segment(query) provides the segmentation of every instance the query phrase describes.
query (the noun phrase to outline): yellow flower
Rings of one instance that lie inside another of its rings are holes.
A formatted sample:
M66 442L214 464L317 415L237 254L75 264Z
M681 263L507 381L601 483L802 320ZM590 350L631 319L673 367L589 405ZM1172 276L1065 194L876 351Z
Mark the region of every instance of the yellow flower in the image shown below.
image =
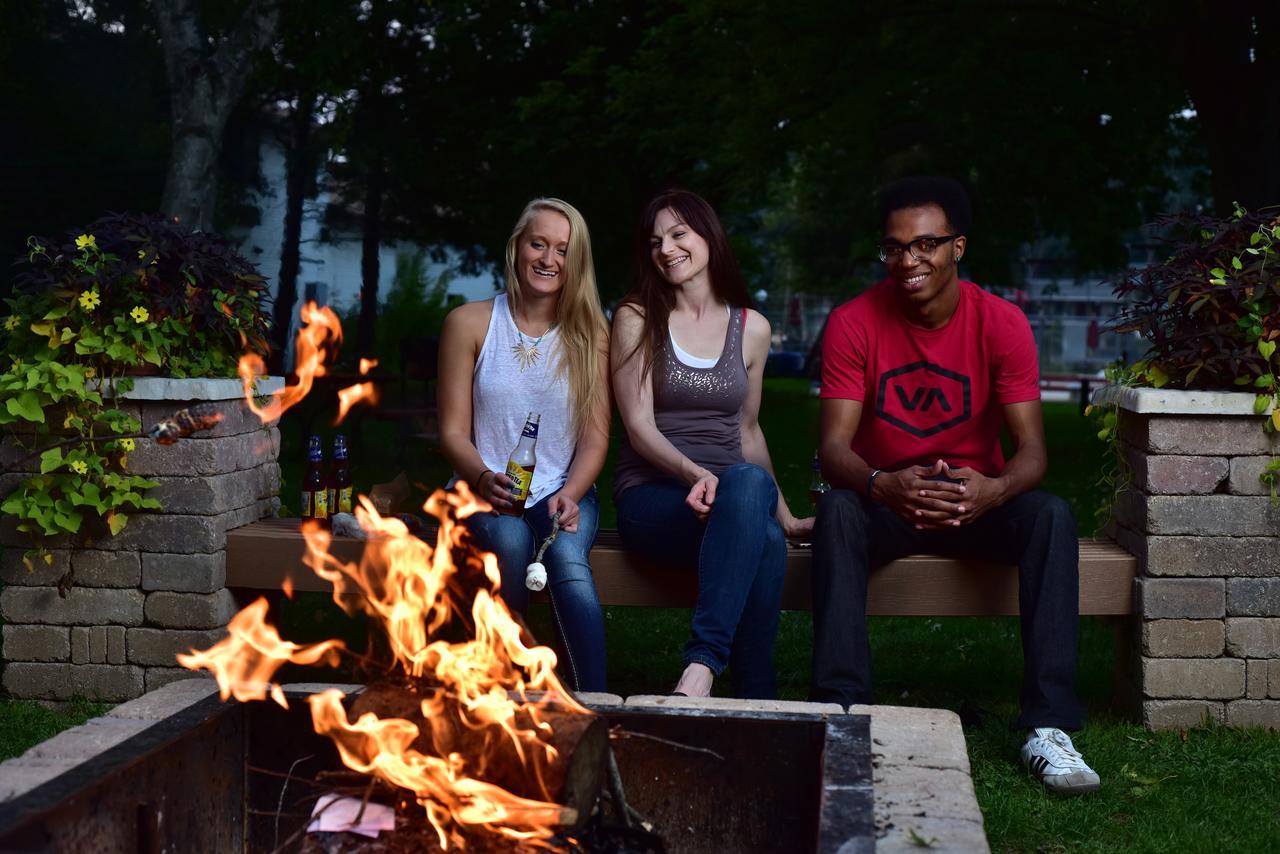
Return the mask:
M78 249L84 250L88 248L96 248L96 239L94 235L82 234L76 238L75 242Z
M147 322L149 319L149 312L144 306L135 306L130 312L130 314L137 324L141 324Z
M146 257L146 249L138 249L137 256L140 260Z
M4 328L8 331L14 331L21 323L20 318L16 315L12 315L5 319Z
M96 377L96 367L92 366L87 366L84 371L84 377L91 379Z
M79 298L79 302L83 309L90 311L97 307L101 301L97 287L90 289L92 290L83 291Z
M120 446L123 451L127 453L132 453L135 449L135 439L127 438L120 440Z
M87 473L88 469L87 463L81 460L75 460L70 463L71 469L75 472L82 475Z

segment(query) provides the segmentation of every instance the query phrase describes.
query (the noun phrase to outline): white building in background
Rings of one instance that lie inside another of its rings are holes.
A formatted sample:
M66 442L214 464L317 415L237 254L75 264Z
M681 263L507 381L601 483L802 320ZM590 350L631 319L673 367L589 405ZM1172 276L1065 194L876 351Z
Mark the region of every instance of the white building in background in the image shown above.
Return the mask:
M301 228L300 267L297 283L299 303L310 298L343 314L358 304L361 286L361 235L330 230L322 236L325 209L332 199L322 174L316 185L321 188L317 196L306 200ZM282 247L286 202L286 158L284 148L268 134L260 144L262 191L251 191L247 201L258 209L258 224L247 229L228 229L227 235L267 279L271 297L276 297ZM449 272L448 294L469 301L487 298L495 293L497 279L492 275L462 275L454 259L442 264L427 260L428 281ZM398 253L427 249L423 244L386 241L381 248L378 292L380 301L385 300L394 279Z

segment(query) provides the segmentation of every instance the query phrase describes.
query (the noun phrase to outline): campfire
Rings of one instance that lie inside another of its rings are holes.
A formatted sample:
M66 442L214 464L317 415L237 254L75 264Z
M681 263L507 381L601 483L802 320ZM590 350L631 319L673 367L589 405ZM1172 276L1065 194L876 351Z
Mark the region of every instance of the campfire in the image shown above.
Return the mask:
M350 704L337 689L309 697L313 729L333 741L346 768L370 781L358 796L362 806L380 798L397 808L397 834L428 840L442 849L470 847L497 837L517 847L559 847L592 814L609 765L608 732L604 720L582 706L555 677L556 653L536 644L498 595L500 576L495 557L474 548L460 519L492 509L460 483L455 492L436 491L422 508L440 523L434 546L410 534L402 519L381 516L367 497L361 497L355 514L368 539L359 563L339 561L329 553L330 533L311 521L303 525L309 568L333 584L333 600L349 614L365 614L379 636L385 661L352 652L337 640L302 646L283 640L267 620L267 600L257 600L231 619L227 638L208 650L178 656L182 666L213 672L224 700L289 702L273 677L284 664L337 664L342 657L352 657L373 679ZM266 423L306 397L316 376L325 374L325 358L341 341L341 326L331 311L307 304L297 341L296 380L263 404L253 398L253 379L262 373L261 360L247 355L240 364L247 405ZM373 384L366 382L341 391L340 419L357 400L377 401ZM615 807L625 826L632 823L616 784ZM362 359L362 375L374 365Z

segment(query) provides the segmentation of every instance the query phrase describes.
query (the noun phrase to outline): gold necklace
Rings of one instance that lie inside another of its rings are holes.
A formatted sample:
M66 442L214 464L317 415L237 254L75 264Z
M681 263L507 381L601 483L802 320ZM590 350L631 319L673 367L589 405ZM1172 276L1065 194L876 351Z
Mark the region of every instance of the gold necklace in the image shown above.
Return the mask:
M538 349L539 344L551 330L555 328L555 322L540 336L527 345L524 337L513 317L513 326L517 334L518 343L511 348L513 356L519 365L522 373L526 368L537 364L542 355Z

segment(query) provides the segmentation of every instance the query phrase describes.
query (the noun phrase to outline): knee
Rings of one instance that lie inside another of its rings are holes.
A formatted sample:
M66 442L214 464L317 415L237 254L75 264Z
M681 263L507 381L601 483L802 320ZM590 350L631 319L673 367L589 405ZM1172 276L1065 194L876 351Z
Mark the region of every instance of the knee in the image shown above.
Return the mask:
M863 530L867 527L868 516L864 501L858 493L847 489L831 489L820 498L816 511L815 527L819 529L831 526L848 529Z
M1064 498L1046 493L1038 493L1041 503L1038 514L1040 520L1054 529L1074 537L1076 533L1076 522L1069 503Z
M748 463L744 463L729 467L718 477L715 506L720 506L722 501L726 506L749 507L762 507L765 513L772 515L777 495L777 488L771 475L760 466Z

